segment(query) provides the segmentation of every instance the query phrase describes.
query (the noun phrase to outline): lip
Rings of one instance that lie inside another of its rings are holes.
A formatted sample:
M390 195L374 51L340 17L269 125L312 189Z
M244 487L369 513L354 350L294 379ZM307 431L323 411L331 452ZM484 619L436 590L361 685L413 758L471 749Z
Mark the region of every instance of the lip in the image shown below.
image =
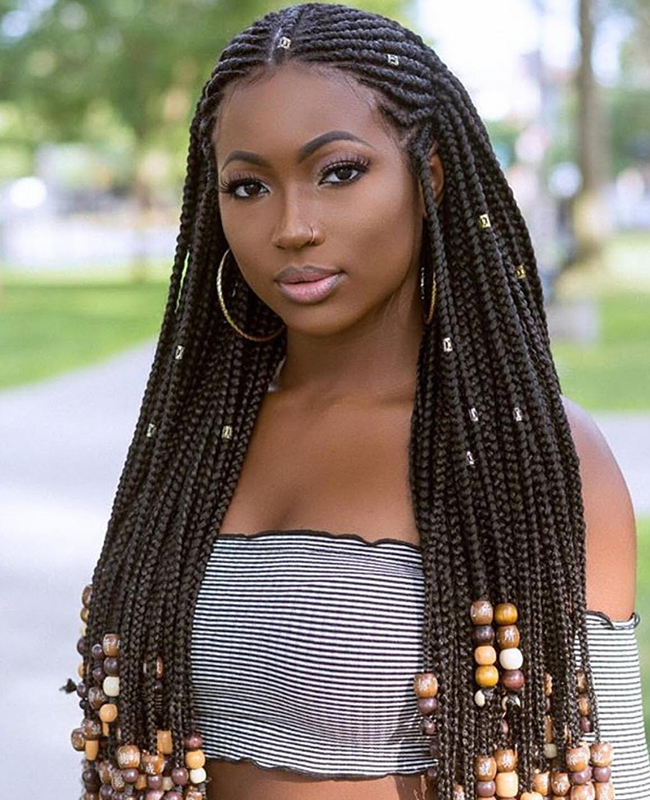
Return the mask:
M339 283L344 276L343 272L330 272L319 279L311 277L310 280L295 282L279 281L278 286L283 295L295 302L302 304L313 304L319 302L329 295Z
M275 278L276 282L287 283L293 283L317 281L325 277L340 273L340 270L315 266L316 265L305 265L301 267L288 266L281 270Z

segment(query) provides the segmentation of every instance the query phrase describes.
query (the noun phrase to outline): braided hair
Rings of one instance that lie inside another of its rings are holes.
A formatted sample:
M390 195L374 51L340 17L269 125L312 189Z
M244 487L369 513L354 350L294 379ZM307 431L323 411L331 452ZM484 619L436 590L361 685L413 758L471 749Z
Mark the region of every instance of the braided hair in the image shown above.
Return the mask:
M235 36L223 51L201 93L191 125L180 225L166 308L136 428L118 486L100 558L83 596L85 631L77 646L83 657L77 689L85 719L73 733L73 745L85 754L83 780L88 798L110 784L116 798L144 792L147 773L164 775L170 799L202 797L206 787L200 754L190 670L192 617L203 573L236 485L258 410L286 347L286 332L265 342L242 339L228 323L218 303L214 272L227 247L217 203L217 171L211 137L226 88L291 59L343 71L372 90L384 119L405 144L410 168L421 184L427 213L422 244L423 286L437 286L436 312L421 339L409 444L409 482L423 556L425 603L421 672L414 681L425 733L431 735L431 776L440 800L485 793L497 770L516 777L495 792L552 794L548 780L573 769L586 732L600 739L585 625L585 528L578 463L551 354L540 280L528 231L479 117L464 87L419 35L384 17L342 5L307 2L265 15ZM236 278L225 289L230 313L245 330L274 331L281 320ZM427 154L435 141L445 170L445 194L437 207Z

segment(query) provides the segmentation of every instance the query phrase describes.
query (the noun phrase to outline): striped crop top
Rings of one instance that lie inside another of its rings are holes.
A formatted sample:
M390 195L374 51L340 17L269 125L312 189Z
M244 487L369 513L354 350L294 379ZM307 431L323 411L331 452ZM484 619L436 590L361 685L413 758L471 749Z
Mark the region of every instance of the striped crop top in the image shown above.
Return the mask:
M206 757L233 761L246 760L264 768L282 768L323 778L351 778L420 773L432 764L412 688L413 674L422 670L421 645L424 588L420 547L392 538L369 542L355 534L338 534L304 529L246 534L218 534L197 599L192 635L192 675L198 727L203 734ZM618 800L650 799L650 769L644 735L638 650L635 633L637 614L627 622L613 622L605 615L588 611L587 620L596 695L599 701L602 738L614 744L613 780Z

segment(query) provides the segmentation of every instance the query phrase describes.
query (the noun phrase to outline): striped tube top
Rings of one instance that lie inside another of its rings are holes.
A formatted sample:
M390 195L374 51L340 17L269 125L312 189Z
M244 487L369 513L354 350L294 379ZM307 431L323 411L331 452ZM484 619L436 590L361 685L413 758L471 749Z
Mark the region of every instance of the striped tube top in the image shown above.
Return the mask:
M205 756L230 761L246 760L265 768L281 768L322 778L351 778L420 773L432 764L413 692L413 675L422 669L421 639L424 596L421 551L416 545L390 538L371 543L356 534L339 534L304 529L243 534L218 534L197 599L193 623L191 661L197 725L203 736ZM618 800L636 800L650 796L650 770L644 737L638 654L635 633L636 615L628 622L612 622L604 615L587 612L592 669L600 711L602 738L613 743L616 755L612 772Z

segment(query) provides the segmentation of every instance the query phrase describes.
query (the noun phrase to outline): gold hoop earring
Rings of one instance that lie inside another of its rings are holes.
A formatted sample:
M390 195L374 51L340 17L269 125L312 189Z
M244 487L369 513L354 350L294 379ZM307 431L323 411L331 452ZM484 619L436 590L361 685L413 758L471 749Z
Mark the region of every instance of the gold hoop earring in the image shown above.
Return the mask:
M270 341L277 337L284 330L284 324L275 332L266 336L256 336L248 333L241 329L234 321L226 307L223 295L222 280L223 268L227 255L232 251L228 247L222 257L218 269L216 279L216 285L218 298L221 309L229 325L242 337L248 340L256 342L265 342Z
M431 297L429 310L427 315L423 314L424 324L428 325L431 321L433 317L436 301L437 288L436 287L435 275L432 274L432 280ZM424 295L424 270L422 270L420 274L420 282L422 302L424 303L425 298Z

